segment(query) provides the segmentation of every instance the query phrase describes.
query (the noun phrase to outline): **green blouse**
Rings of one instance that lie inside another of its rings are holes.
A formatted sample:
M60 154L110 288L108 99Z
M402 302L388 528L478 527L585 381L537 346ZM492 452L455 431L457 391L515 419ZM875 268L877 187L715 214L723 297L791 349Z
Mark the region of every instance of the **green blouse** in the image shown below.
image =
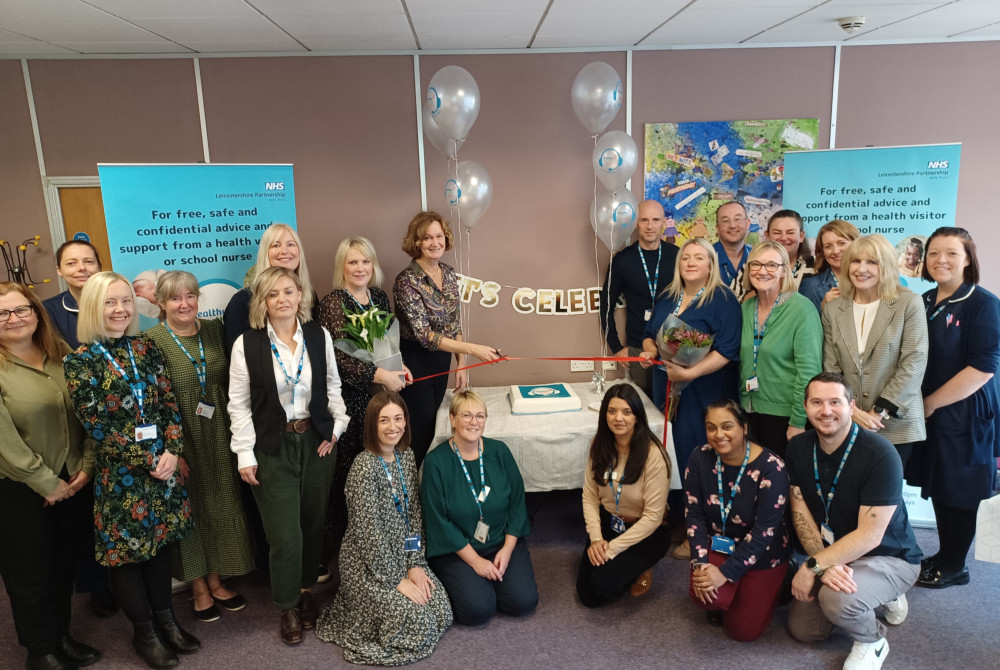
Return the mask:
M525 537L531 532L526 510L523 480L517 465L508 447L503 442L483 437L483 459L486 484L490 487L490 492L482 506L483 518L490 528L487 541L482 543L473 538L480 516L480 512L458 459L449 442L442 443L428 453L424 460L421 493L426 534L426 552L429 557L457 552L469 544L479 553L503 543L506 535ZM481 491L479 463L477 459L464 462L477 494Z

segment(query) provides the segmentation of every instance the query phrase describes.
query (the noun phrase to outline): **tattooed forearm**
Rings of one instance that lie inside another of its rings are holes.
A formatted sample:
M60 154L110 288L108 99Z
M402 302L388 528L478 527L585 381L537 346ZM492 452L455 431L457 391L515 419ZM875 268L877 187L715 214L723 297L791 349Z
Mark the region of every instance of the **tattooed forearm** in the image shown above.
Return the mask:
M797 535L804 549L808 555L814 555L824 548L822 538L816 525L801 512L793 512L793 524Z

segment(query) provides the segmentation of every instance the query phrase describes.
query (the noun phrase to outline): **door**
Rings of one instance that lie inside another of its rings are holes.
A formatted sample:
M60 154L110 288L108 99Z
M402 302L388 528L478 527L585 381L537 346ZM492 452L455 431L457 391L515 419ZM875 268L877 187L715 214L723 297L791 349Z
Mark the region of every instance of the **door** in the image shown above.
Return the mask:
M61 187L58 191L66 240L72 240L77 233L83 232L88 235L91 243L98 251L104 270L112 270L109 245L101 191L100 187Z

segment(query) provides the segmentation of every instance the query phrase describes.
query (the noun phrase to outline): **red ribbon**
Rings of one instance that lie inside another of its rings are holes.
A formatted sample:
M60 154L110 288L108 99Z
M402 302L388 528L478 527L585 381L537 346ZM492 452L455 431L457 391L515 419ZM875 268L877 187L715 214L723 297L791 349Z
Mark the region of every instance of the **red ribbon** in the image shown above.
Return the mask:
M575 360L592 361L637 362L648 360L639 356L615 357L523 357L501 356L499 359L493 361L481 362L438 373L428 375L412 380L413 383L456 372L483 366L496 364L506 361L520 360L523 361L540 360L551 361L571 361ZM662 365L662 361L651 361L653 364Z

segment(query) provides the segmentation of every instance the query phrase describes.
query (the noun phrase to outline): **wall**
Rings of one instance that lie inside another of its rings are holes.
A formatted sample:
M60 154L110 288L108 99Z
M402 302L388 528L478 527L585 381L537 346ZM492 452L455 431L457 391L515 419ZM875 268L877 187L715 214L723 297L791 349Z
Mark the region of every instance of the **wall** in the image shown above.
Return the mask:
M407 222L421 207L413 60L410 56L357 57L216 58L200 60L208 142L212 162L292 162L295 166L298 219L314 284L321 296L329 290L333 250L344 235L365 234L375 242L388 283L409 260L398 247ZM602 245L596 250L588 219L595 178L590 164L593 140L571 112L569 86L582 65L603 59L626 76L625 52L599 53L421 56L419 62L422 89L443 65L459 64L474 74L482 95L481 113L458 157L480 161L492 175L495 197L489 210L464 241L463 258L472 276L503 284L497 308L469 307L471 340L495 345L511 356L588 356L601 351L598 316L519 315L509 304L515 287L570 289L598 284L610 255ZM1000 244L1000 232L973 217L991 196L1000 134L982 112L1000 108L1000 84L988 74L1000 65L1000 42L843 47L839 80L837 147L963 141L958 223L971 229L982 249ZM28 61L47 176L95 175L97 162L198 162L203 156L193 63L187 59L37 60ZM633 52L632 136L641 147L645 122L808 117L820 118L820 148L828 147L834 80L834 47ZM3 236L18 239L40 232L44 249L36 250L31 266L47 271L53 262L23 77L18 61L0 61L0 130L5 158ZM589 374L571 374L562 362L511 362L473 372L477 385L589 379ZM449 216L442 191L449 164L428 142L425 163L428 206ZM984 285L1000 286L1000 269L984 262ZM641 171L635 172L632 189L641 198ZM609 129L625 129L624 108ZM45 285L39 293L51 296L55 287Z

